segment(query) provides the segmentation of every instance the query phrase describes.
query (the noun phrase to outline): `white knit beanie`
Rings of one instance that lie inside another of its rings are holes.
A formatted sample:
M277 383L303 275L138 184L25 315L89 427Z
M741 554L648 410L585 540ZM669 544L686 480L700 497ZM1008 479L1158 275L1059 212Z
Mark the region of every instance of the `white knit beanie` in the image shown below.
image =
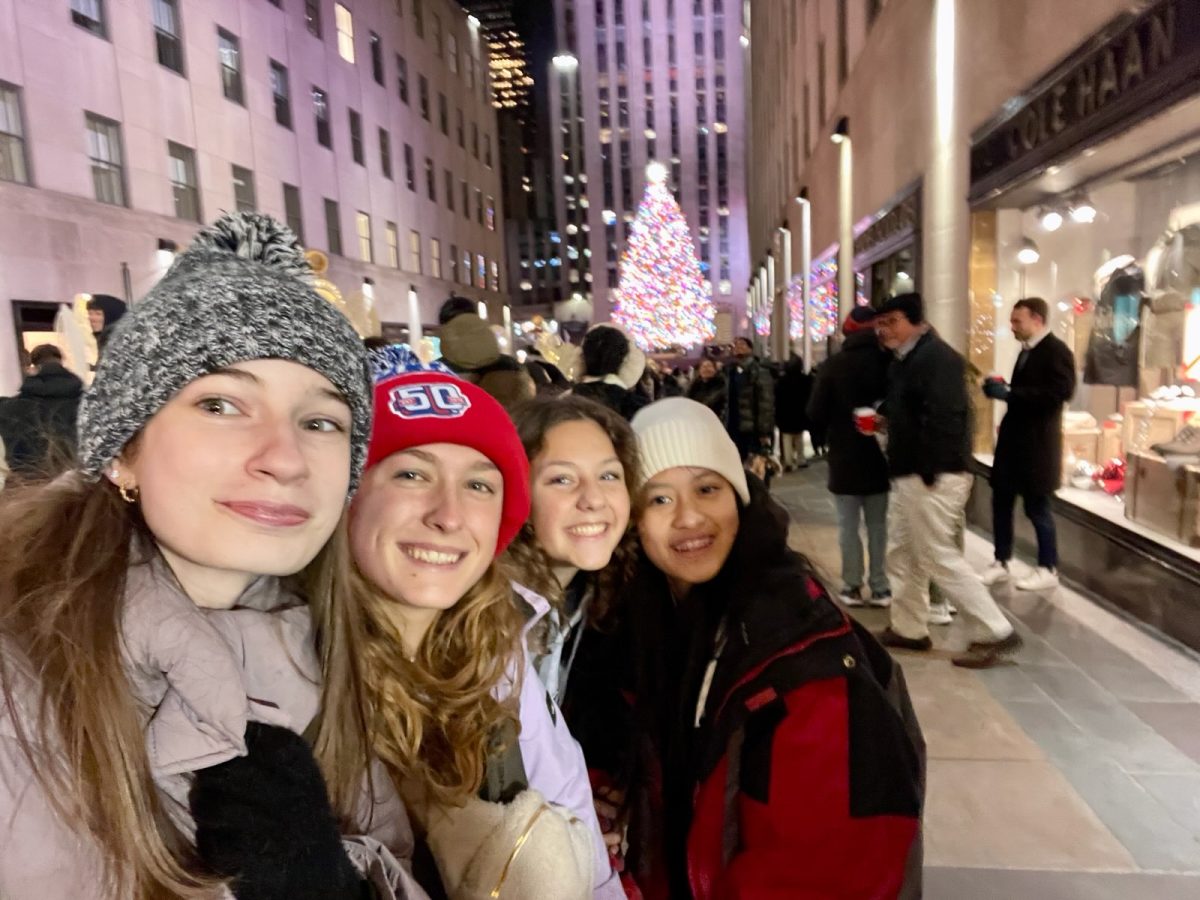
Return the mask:
M715 413L705 405L683 397L671 397L652 403L636 413L630 424L637 438L644 482L662 471L677 467L701 468L713 471L726 479L744 503L750 503L750 495L745 472L738 449Z

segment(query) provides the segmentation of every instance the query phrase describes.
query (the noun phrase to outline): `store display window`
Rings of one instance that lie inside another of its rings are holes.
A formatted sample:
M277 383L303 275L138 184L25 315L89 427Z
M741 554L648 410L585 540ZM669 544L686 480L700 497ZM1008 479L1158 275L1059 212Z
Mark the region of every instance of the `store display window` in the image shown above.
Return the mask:
M1193 97L1087 148L999 196L980 215L995 215L994 363L997 373L1010 373L1019 349L1006 324L1013 303L1020 297L1038 296L1050 303L1053 331L1075 351L1079 386L1064 419L1064 487L1059 496L1152 536L1200 560L1200 136L1200 98ZM994 426L1003 414L1003 405L996 404Z

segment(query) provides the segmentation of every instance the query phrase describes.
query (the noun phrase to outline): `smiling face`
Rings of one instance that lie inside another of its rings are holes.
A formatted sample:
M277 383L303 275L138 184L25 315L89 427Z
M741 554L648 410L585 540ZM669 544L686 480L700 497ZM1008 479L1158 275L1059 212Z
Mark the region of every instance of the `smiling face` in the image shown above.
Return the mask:
M495 554L502 513L503 481L497 466L477 450L457 444L438 443L396 452L368 470L352 505L349 523L352 552L359 570L395 605L387 611L401 628L407 642L415 646L438 612L452 607L483 577Z
M641 491L642 504L638 522L638 531L642 546L651 563L665 574L676 597L685 596L692 587L710 581L720 572L732 549L739 528L739 513L734 489L723 477L708 469L677 467L655 474Z
M698 375L700 379L706 381L711 379L716 376L717 372L715 363L710 359L702 360L698 368Z
M192 599L201 606L230 606L255 576L294 574L312 561L331 535L343 511L350 481L350 409L330 382L310 368L283 360L259 360L237 364L189 383L146 423L134 449L110 466L109 478L128 489L138 489L142 513L165 558Z
M99 333L105 326L105 314L103 309L88 309L88 315L89 323L93 333Z
M547 432L541 451L531 464L532 511L530 521L539 544L549 557L561 583L569 580L578 570L597 571L607 566L630 520L630 499L621 462L611 439L595 421L575 420L556 425Z

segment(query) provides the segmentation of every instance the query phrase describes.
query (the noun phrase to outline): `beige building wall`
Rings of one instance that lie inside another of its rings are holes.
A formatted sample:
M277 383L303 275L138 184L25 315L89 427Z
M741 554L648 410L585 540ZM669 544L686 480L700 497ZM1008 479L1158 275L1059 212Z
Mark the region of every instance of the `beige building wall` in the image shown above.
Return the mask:
M70 302L77 293L124 294L121 264L127 262L135 301L164 273L157 249L160 238L185 246L200 224L176 218L166 142L170 140L195 151L202 220L208 223L235 206L232 165L252 170L257 209L284 218L283 184L299 187L305 245L328 251L324 200L337 201L343 254L331 256L329 278L347 295L373 279L376 307L383 322L408 323L408 285L417 287L423 321L435 322L437 307L453 290L488 302L498 323L506 284L496 119L487 85L487 52L466 12L451 0L398 4L392 0L345 0L352 17L354 63L341 56L334 0L318 0L322 36L310 33L303 0L176 0L183 45L182 75L158 63L153 0L103 0L105 35L92 34L72 21L71 0L0 0L0 84L18 92L29 184L0 181L0 301ZM95 200L84 112L96 113L120 125L125 206ZM217 27L238 37L244 98L240 105L223 96ZM13 315L0 314L0 395L14 392L20 377ZM288 69L292 128L277 125L269 65L274 60ZM312 87L328 92L331 150L317 143ZM485 259L486 287L462 283L462 254ZM361 114L364 164L352 159L349 109ZM359 211L370 216L372 262L364 260L355 226ZM392 177L383 175L380 127L389 133ZM386 224L396 223L400 265L391 265ZM379 37L383 78L377 83L372 62L372 35ZM407 186L404 145L413 147L415 190ZM425 158L434 162L436 201L427 196ZM409 254L412 231L420 234L421 272ZM419 113L421 78L428 82L429 120ZM407 68L408 102L400 99L400 57ZM433 273L433 240L440 241L442 277ZM459 284L452 280L450 248L457 247ZM446 171L453 181L454 209L446 201ZM448 134L441 130L440 106L445 96ZM462 210L462 182L467 183L470 209ZM488 225L487 198L493 198L495 219ZM500 290L491 290L493 260ZM486 209L477 216L476 190ZM457 137L460 110L465 134Z
M814 258L837 242L838 147L828 138L840 116L847 116L853 147L853 219L856 223L881 211L906 187L923 179L921 288L926 297L931 320L957 348L966 350L969 315L970 216L967 202L970 135L998 112L1002 104L1030 85L1089 36L1132 5L1128 0L789 0L755 0L751 26L749 184L749 223L752 272L756 272L772 246L775 229L788 224L793 230L791 271L799 272L798 191L805 187L812 205L812 242ZM845 44L845 79L838 63Z

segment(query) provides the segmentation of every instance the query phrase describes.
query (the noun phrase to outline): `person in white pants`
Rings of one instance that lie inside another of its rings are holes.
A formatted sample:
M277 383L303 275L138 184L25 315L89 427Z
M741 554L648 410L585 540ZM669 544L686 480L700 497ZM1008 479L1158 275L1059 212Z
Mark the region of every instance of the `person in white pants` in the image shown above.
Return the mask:
M888 567L894 593L890 625L878 636L885 646L922 652L932 647L929 631L929 586L930 580L956 604L972 637L968 650L952 659L956 665L973 668L989 668L1020 648L1022 640L967 562L954 536L974 481L968 470L971 456L971 427L963 358L931 330L925 320L920 294L901 294L884 302L874 322L881 343L897 356L889 368L887 397L881 411L886 420L888 464L892 482L889 534Z
M889 516L888 570L895 594L890 627L894 634L923 643L929 640L929 587L931 580L947 597L951 597L971 630L972 643L987 643L1001 640L1013 634L1012 626L966 560L956 538L956 529L971 491L973 477L968 473L941 473L932 487L927 487L917 475L904 476L893 480Z

